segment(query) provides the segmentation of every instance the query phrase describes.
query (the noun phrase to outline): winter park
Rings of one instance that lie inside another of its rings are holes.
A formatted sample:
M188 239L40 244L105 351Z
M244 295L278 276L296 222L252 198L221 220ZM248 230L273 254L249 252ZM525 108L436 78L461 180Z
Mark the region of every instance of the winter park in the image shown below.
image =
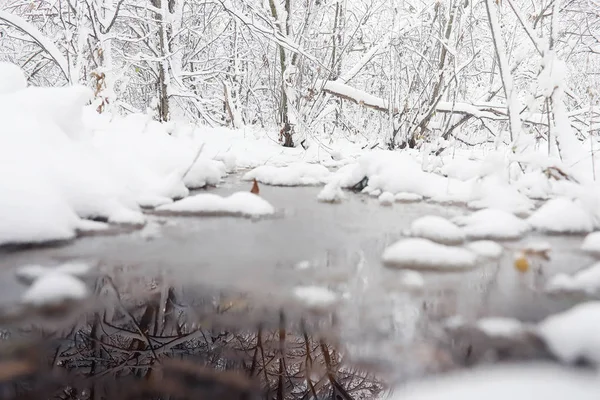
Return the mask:
M442 399L600 399L600 387L600 129L600 1L591 0L0 0L0 399L122 400L171 399L435 400Z

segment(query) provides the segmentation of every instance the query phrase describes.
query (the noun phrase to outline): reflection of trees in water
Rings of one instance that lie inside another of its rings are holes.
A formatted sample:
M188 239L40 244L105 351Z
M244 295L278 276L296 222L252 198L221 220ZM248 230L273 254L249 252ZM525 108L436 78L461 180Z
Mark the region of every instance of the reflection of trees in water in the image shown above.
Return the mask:
M118 299L116 306L90 313L68 330L50 334L38 326L29 333L43 337L34 348L30 340L20 346L14 338L5 342L0 358L0 398L107 399L152 399L156 398L225 399L345 399L372 398L382 391L382 385L369 375L351 368L343 362L343 356L324 335L311 335L318 323L308 327L308 322L291 323L292 318L283 312L263 313L259 322L250 316L255 312L248 301L241 297L197 299L191 304L182 304L183 295L170 288L166 288L144 303ZM103 291L113 284L109 280Z

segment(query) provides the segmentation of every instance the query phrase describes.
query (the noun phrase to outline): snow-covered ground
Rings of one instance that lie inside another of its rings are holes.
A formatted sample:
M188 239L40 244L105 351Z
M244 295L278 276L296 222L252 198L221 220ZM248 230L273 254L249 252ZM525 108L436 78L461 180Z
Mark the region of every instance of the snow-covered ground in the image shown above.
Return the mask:
M146 220L142 209L158 207L163 210L189 203L170 204L189 195L190 189L218 184L226 174L250 168L243 178L273 185L327 185L318 197L323 202L340 202L344 197L343 188L355 188L361 181L366 185L362 191L379 198L380 205L389 206L395 202L426 201L456 203L483 210L453 221L462 227L462 233L453 228L452 238L446 238L449 243L460 242L463 234L470 239L518 239L532 229L553 233L587 233L597 228L600 220L600 188L591 180L562 180L535 172L554 164L530 158L528 170L516 175L510 165L515 161L500 151L473 157L473 153L456 151L450 156L429 157L412 150L401 151L363 150L353 143L341 142L326 148L315 143L308 148L284 148L272 140L266 132L247 127L240 130L199 127L180 121L160 124L144 114L133 114L123 117L107 113L99 114L88 104L93 94L85 87L47 88L30 88L18 67L6 64L0 71L0 118L3 122L0 138L0 181L3 191L0 201L0 245L73 239L82 232L107 228L100 222L142 226ZM444 242L442 227L422 226L422 220L414 228L413 234ZM550 199L537 210L534 199ZM251 210L243 213L238 206L235 213L254 214Z

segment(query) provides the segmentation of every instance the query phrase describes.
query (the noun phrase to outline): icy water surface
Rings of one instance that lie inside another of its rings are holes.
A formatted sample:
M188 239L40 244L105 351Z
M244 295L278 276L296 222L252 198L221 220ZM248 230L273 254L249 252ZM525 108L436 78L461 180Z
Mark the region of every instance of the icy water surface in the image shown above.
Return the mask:
M465 273L426 273L424 290L410 290L400 285L400 271L384 268L379 261L384 248L398 239L414 219L429 214L451 217L469 212L460 206L432 204L424 202L381 207L376 198L348 193L348 199L338 205L317 203L318 187L287 188L262 186L260 194L278 209L276 217L257 220L231 217L151 217L145 229L116 235L83 237L67 245L21 250L0 250L0 300L8 311L26 288L15 279L14 269L21 265L36 263L51 265L70 260L88 260L99 267L88 281L102 297L101 305L83 303L87 318L72 312L53 311L52 317L36 315L8 319L6 326L11 335L27 321L60 334L62 345L50 348L68 370L111 376L146 377L154 360L181 354L202 358L201 364L249 372L250 376L261 375L262 386L269 392L288 384L287 393L292 394L294 383L306 390L343 391L336 381L320 382L320 390L289 376L285 383L279 380L277 355L290 351L287 368L297 372L307 368L307 356L314 358L322 378L330 368L349 385L356 380L364 383L351 398L368 398L383 391L382 382L399 380L456 367L457 363L439 326L446 318L459 315L469 320L485 316L506 316L532 322L571 306L570 300L549 298L542 291L545 280L557 272L575 272L593 261L578 250L582 237L566 236L527 238L548 241L553 247L550 260L534 262L532 271L524 275L513 269L513 254L523 243L505 242L505 257ZM298 286L318 286L333 291L339 299L325 307L318 304L308 305L293 295ZM249 190L250 184L231 178L221 187L209 191L224 195L240 190ZM179 377L182 368L197 377L205 373L197 371L197 364L171 366ZM88 386L82 385L76 398L92 398ZM225 398L247 398L235 393L215 392L214 396ZM239 388L227 381L244 394L253 391L244 381ZM67 348L86 348L75 357ZM0 391L4 357L0 353ZM121 350L114 349L116 341L122 344ZM207 340L205 328L212 333ZM11 386L6 393L16 393Z

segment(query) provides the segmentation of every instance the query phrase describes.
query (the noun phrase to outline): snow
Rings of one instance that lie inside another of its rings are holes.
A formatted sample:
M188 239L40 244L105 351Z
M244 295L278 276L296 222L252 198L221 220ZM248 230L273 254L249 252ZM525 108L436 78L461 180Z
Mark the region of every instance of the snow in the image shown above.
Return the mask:
M477 239L486 239L509 240L519 239L530 230L530 226L526 221L519 218L508 212L495 209L483 209L475 212L469 215L456 217L453 222L462 227L468 238Z
M393 194L389 192L383 192L378 196L378 200L381 206L389 206L393 205L395 199L394 198L394 194Z
M549 280L546 286L546 291L551 293L572 292L580 292L592 295L600 293L600 263L596 263L591 266L580 271L571 276L562 273L554 276Z
M48 267L40 265L27 265L17 268L16 275L21 279L27 281L32 282L44 276L54 273L58 273L76 276L84 276L91 270L91 266L84 262L67 262L69 263L62 264L55 267Z
M39 277L23 295L22 300L24 304L35 306L54 305L70 300L80 300L86 298L88 293L86 285L79 279L65 272L55 271L45 274Z
M488 208L501 210L520 215L528 215L534 208L534 202L526 196L518 191L515 187L505 182L497 176L490 176L474 182L470 193L471 199L468 203L468 207L475 209L483 209Z
M216 186L227 173L227 168L224 162L206 158L200 157L193 165L183 179L185 186L191 189L202 188L208 185L212 186Z
M385 100L358 89L352 87L340 81L317 81L315 85L318 88L322 88L322 90L329 91L340 94L356 103L385 110L388 108Z
M262 216L274 214L275 210L273 206L261 197L249 192L237 192L227 197L223 197L215 194L207 193L200 194L188 197L170 204L164 205L156 208L156 211L160 213L185 215L190 214L221 214L232 215L255 216Z
M527 400L535 398L542 398L546 400L562 400L568 398L583 400L597 399L598 385L596 375L590 371L569 369L551 364L533 363L522 364L480 367L435 377L418 382L409 383L394 390L389 400L445 400L450 399L473 400L504 400L508 398L515 400Z
M453 223L442 217L436 216L424 216L412 222L410 230L411 235L431 240L439 243L452 245L461 244L465 241L465 235L463 231Z
M537 328L538 335L544 340L548 347L561 361L571 364L583 359L596 363L600 363L600 302L588 302L577 305L570 309L562 313L550 316L540 323Z
M549 200L532 215L528 219L528 221L534 229L545 232L552 233L587 233L593 231L594 227L593 218L589 213L573 200L561 197Z
M314 286L301 286L293 289L294 295L302 301L309 306L313 307L322 306L329 306L337 301L338 297L335 293L328 289L324 287Z
M476 258L475 254L468 250L461 248L442 245L426 239L418 238L411 238L398 241L385 249L382 258L384 264L391 267L417 269L422 269L426 270L431 269L445 271L462 270L474 268L476 265Z
M600 232L592 232L586 236L580 247L583 251L590 253L594 255L600 255Z
M499 259L502 255L504 249L501 245L493 241L489 240L480 240L468 243L465 247L479 256L484 258L493 259Z
M423 200L423 196L414 193L402 192L398 192L400 193L396 193L394 197L396 202L406 202L404 203L413 202L417 202Z
M425 285L425 281L423 277L419 272L410 270L403 270L399 272L398 281L401 287L408 290L417 290L422 289Z
M16 65L11 63L5 62L0 62L0 95L6 94L10 94L25 89L27 86L27 80L23 71Z
M331 182L326 184L322 190L318 193L317 199L321 202L334 203L338 203L345 199L346 197L341 188L336 182Z
M524 328L522 323L516 319L500 317L489 317L480 319L476 323L476 327L490 337L510 338L522 333Z
M260 182L265 184L277 186L305 186L318 185L326 182L330 174L329 170L325 167L317 164L301 163L297 162L284 167L268 166L260 166L246 173L242 179L249 181L255 179Z

